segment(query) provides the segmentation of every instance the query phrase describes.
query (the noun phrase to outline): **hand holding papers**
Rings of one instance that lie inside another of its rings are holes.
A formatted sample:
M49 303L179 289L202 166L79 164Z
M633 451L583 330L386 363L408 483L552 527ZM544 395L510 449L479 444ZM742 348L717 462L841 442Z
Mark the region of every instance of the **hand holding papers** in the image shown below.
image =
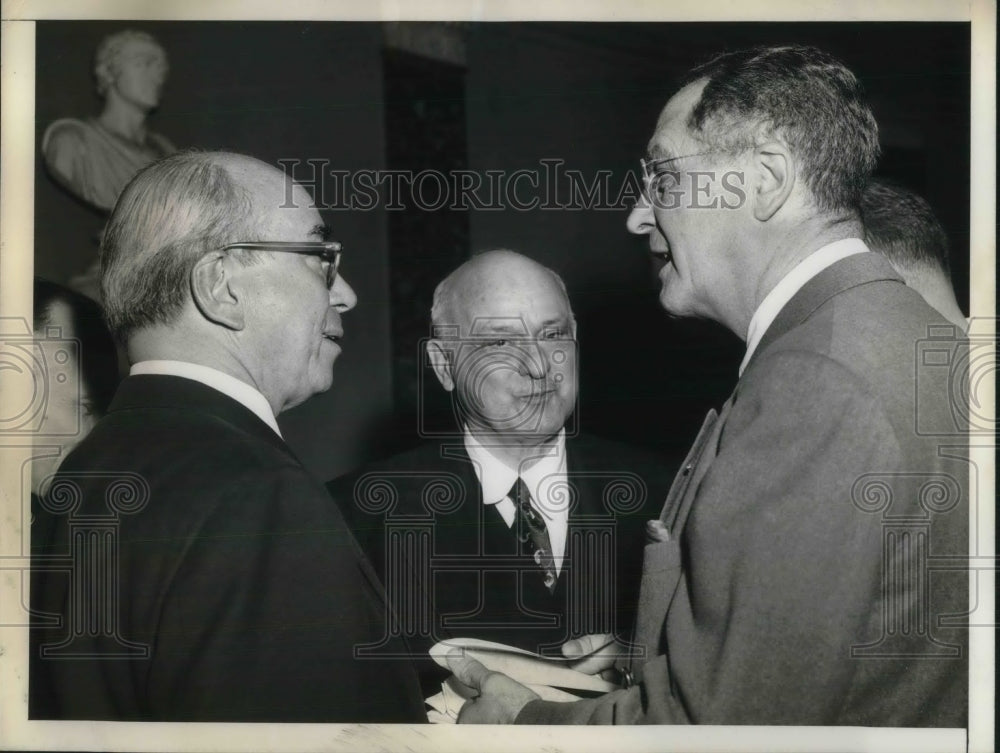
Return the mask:
M562 647L562 652L566 658L572 660L571 666L575 671L589 675L598 675L613 682L617 679L617 673L615 669L615 662L620 658L626 656L626 649L609 634L589 634L566 642Z
M548 658L506 645L469 638L457 638L437 643L430 651L431 658L441 666L451 669L456 674L442 685L442 692L426 700L433 709L427 714L431 722L455 722L469 698L478 698L473 709L467 709L462 722L511 723L526 703L538 698L560 702L577 700L578 696L565 690L604 692L616 689L616 685L597 677L579 672L569 667L566 660Z

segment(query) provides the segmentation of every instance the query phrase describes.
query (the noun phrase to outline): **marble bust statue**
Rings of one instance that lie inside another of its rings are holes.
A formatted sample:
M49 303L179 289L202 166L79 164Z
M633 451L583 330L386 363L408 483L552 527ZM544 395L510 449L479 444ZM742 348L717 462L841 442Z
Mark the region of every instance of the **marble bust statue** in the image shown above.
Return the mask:
M46 165L54 179L70 192L93 207L106 213L110 211L123 187L140 168L177 150L165 137L146 129L147 115L160 104L161 90L168 74L168 60L164 50L150 34L134 30L125 30L108 36L102 40L96 52L94 72L98 93L104 98L104 107L99 115L85 120L66 118L55 121L46 129L42 141L42 150Z

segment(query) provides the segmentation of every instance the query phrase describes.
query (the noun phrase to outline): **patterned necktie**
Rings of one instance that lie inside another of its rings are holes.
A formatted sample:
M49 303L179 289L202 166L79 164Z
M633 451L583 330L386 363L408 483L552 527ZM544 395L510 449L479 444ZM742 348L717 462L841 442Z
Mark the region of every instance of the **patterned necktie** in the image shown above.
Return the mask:
M550 541L544 520L530 505L530 492L522 479L519 476L509 493L510 498L516 503L517 512L518 537L524 553L532 555L536 564L541 567L545 574L544 584L551 593L555 591L557 576Z

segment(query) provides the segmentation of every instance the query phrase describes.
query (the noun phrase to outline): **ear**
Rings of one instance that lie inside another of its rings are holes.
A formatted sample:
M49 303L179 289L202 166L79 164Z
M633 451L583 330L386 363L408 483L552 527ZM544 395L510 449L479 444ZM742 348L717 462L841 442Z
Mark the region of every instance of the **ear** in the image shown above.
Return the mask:
M97 87L102 93L106 93L109 88L113 85L115 78L113 69L108 63L104 63L95 67L95 78L97 82Z
M228 255L221 253L211 253L203 257L196 263L190 277L192 298L199 311L208 320L234 331L241 331L245 326L245 314L242 301L234 280L227 268Z
M757 180L754 192L754 201L753 212L755 219L764 222L770 219L786 202L794 186L796 178L794 161L786 145L777 141L771 141L755 147L754 164L757 169Z
M427 354L430 360L432 367L437 378L446 391L450 392L454 389L455 385L451 370L452 366L451 360L452 350L445 345L443 341L436 339L431 339L426 343Z

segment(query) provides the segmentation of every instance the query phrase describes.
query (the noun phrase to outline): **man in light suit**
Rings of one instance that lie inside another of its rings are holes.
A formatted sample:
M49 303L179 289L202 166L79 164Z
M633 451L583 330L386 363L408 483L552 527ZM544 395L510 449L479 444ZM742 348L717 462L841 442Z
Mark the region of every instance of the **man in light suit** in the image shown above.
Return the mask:
M453 636L481 638L559 656L564 641L604 631L628 638L634 618L644 525L668 489L672 470L664 459L634 448L577 432L573 418L577 396L576 323L563 282L554 272L512 250L493 250L471 257L436 288L431 316L434 335L425 345L436 379L453 397L455 423L448 436L430 437L415 449L371 465L330 485L333 498L353 503L348 511L361 543L382 573L412 649L420 656L437 640ZM445 675L428 661L424 668L425 689L431 692Z
M143 169L125 189L105 230L102 249L102 290L110 329L127 346L131 369L104 417L63 463L43 503L58 522L49 541L34 541L29 718L149 721L423 721L424 713L416 676L409 663L357 657L356 648L380 639L386 612L383 589L324 487L306 471L282 438L275 415L330 388L343 330L342 317L357 301L338 269L340 251L305 190L276 169L253 158L229 153L180 153Z
M461 711L461 722L965 726L967 709L967 638L961 617L967 610L967 463L962 460L965 436L947 362L963 345L959 334L862 241L859 200L878 153L877 127L854 76L838 61L817 49L792 46L727 53L696 69L661 112L643 164L647 191L628 219L629 231L648 236L651 253L660 260L661 304L673 315L712 318L748 343L736 388L719 415L711 411L657 518L649 527L636 637L653 658L620 663L624 687L601 697L564 704L541 701L528 689L464 656L449 658L457 677L480 691ZM933 340L936 360L919 357L926 340ZM957 569L931 571L947 561Z

